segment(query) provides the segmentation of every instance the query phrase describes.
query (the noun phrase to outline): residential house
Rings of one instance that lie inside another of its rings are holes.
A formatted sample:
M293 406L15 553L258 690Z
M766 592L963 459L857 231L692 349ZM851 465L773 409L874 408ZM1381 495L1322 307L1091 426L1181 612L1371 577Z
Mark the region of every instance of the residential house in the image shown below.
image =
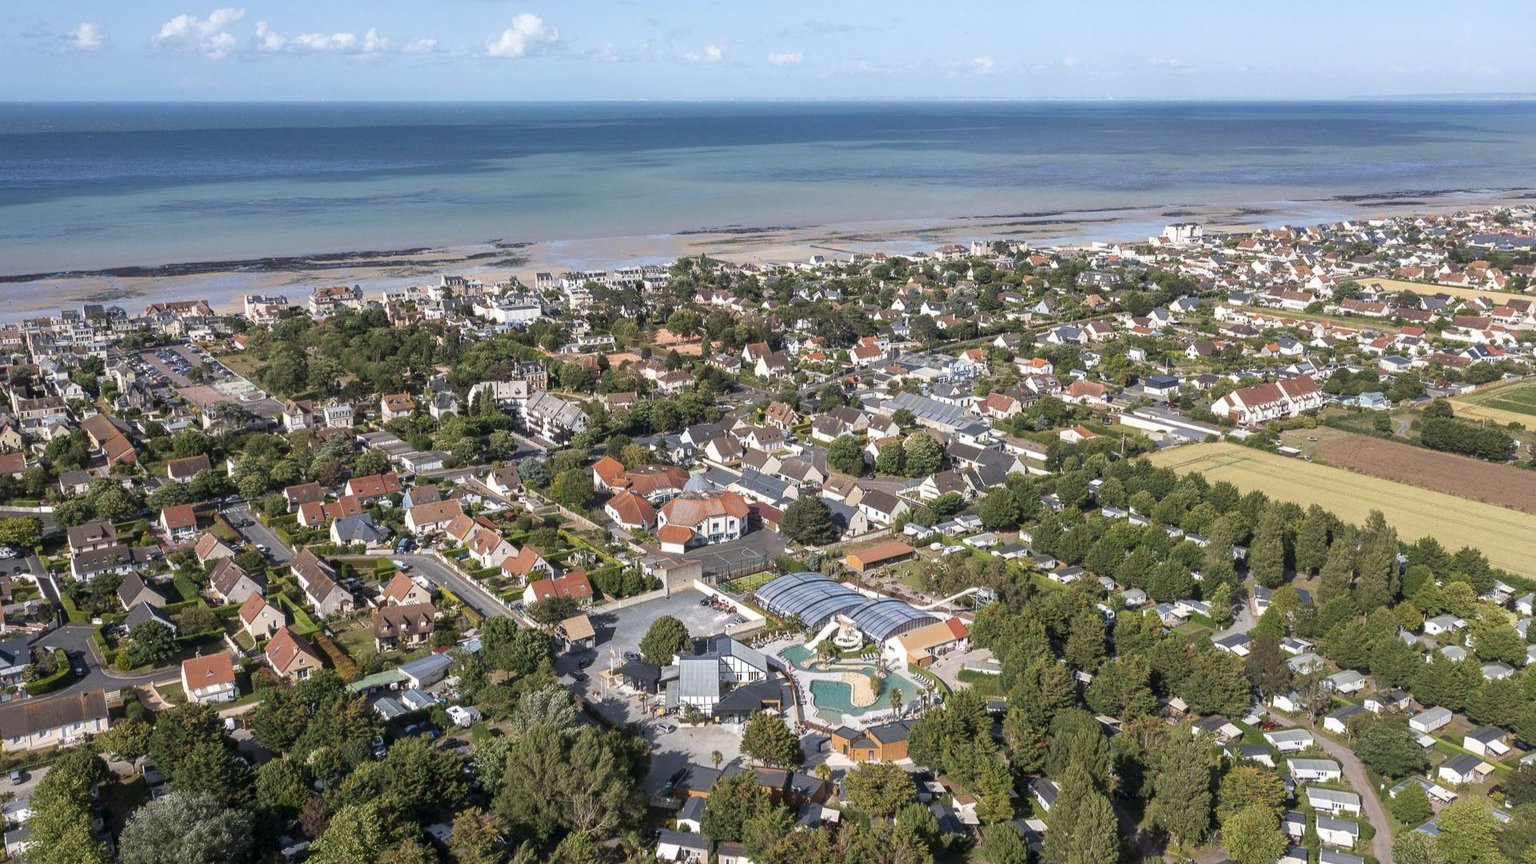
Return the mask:
M418 584L403 572L397 571L380 592L380 601L386 605L401 606L427 603L431 603L431 594L427 589Z
M365 506L374 501L402 491L402 486L399 476L392 472L387 473L350 478L344 486L343 495L352 497Z
M603 510L617 525L630 530L648 530L656 524L657 516L655 508L644 498L625 489L620 491L607 501Z
M323 501L325 497L325 490L316 481L284 487L283 493L289 513L297 511L301 505L313 503L317 504Z
M444 500L417 504L408 510L405 517L405 526L407 530L418 536L441 533L456 519L464 515L462 507L456 499Z
M332 543L341 546L362 545L369 548L379 548L387 545L390 536L388 531L376 523L371 515L365 513L336 519L330 525L330 538Z
M178 543L189 539L197 533L197 518L195 508L191 505L173 505L162 509L158 522L160 528L172 543Z
M211 533L204 533L195 545L193 551L200 565L207 567L210 563L235 557L235 551Z
M1240 425L1251 426L1270 420L1294 417L1322 407L1326 396L1309 375L1293 378L1234 390L1211 405L1211 413L1231 419Z
M253 593L246 598L239 608L238 613L242 627L253 642L258 643L270 638L287 625L287 617L278 607L268 601L260 594Z
M168 460L165 464L167 476L170 480L177 482L188 482L201 471L211 470L211 461L206 453L193 456Z
M399 649L409 650L427 644L435 627L435 609L429 602L386 606L373 610L372 619L376 650L380 652Z
M66 533L71 554L101 550L118 545L118 539L115 527L111 521L99 519L68 528Z
M416 404L410 394L406 393L382 394L380 401L380 418L385 422L410 416L416 410Z
M336 571L320 559L310 549L303 549L290 565L293 573L306 599L315 612L322 617L351 613L355 608L355 597L336 581Z
M125 577L119 585L117 595L124 610L130 610L141 602L156 606L165 606L168 601L164 594L150 586L136 573L131 573Z
M0 743L6 751L32 750L73 744L109 730L110 719L104 690L99 689L79 693L54 695L46 699L24 700L0 708Z
M554 576L554 569L535 548L524 545L516 554L504 560L501 565L503 574L524 584L536 579Z
M223 651L212 654L188 659L181 663L181 681L184 692L189 702L207 704L235 701L239 696L239 690L236 682L234 665L230 653Z
M320 654L306 641L295 635L291 629L285 626L279 628L267 644L263 652L266 661L276 675L282 678L295 681L307 679L324 666Z
M210 573L209 592L218 604L242 604L252 595L264 595L266 588L265 578L250 574L232 559L226 558L219 561Z
M594 596L594 590L584 570L576 570L551 578L536 579L528 583L523 594L523 602L526 607L550 597L559 596L574 599L580 607L590 604Z
M689 492L671 499L657 511L657 537L661 541L662 551L677 554L692 546L727 542L738 539L748 531L749 508L741 496L734 491Z

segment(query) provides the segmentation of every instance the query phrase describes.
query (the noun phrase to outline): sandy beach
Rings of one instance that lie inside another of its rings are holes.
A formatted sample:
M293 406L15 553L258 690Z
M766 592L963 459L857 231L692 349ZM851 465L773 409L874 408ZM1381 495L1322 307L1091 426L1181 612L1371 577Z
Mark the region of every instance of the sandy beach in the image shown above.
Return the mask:
M1092 242L1140 242L1172 221L1196 221L1217 232L1246 231L1265 226L1484 208L1526 200L1461 194L1425 198L1335 199L1218 207L1171 205L1075 211L1031 211L929 220L872 221L820 226L723 226L669 234L538 241L506 240L436 248L370 252L297 254L290 258L207 264L151 263L104 272L66 273L0 283L0 320L10 321L89 303L121 305L134 314L152 302L204 299L221 311L238 311L246 294L282 294L301 304L314 287L354 283L370 293L434 281L438 275L460 275L492 282L515 276L530 285L536 273L611 268L628 264L669 264L680 257L704 255L736 263L770 264L806 261L812 256L843 257L856 252L908 253L954 242L1008 240L1043 245L1080 245Z

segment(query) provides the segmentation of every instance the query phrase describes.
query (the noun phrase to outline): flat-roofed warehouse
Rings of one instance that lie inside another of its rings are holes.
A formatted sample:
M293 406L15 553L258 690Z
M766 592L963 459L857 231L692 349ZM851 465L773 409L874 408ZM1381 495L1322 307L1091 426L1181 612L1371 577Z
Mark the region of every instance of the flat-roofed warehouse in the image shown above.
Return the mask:
M813 632L819 631L839 615L850 618L866 638L878 644L893 636L920 628L934 622L934 616L918 611L903 601L887 597L871 598L816 572L801 572L784 575L767 583L755 591L757 602L773 615L784 618L796 617Z

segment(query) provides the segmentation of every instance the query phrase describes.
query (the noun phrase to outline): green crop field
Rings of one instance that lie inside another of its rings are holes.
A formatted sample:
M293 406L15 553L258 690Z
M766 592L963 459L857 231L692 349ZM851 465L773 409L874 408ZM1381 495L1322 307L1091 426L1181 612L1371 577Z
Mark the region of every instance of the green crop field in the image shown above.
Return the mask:
M1189 445L1152 454L1153 463L1183 473L1198 471L1210 482L1228 481L1244 492L1258 490L1276 499L1293 501L1305 507L1315 503L1347 521L1363 525L1371 510L1380 510L1407 543L1429 535L1451 550L1469 546L1480 549L1494 566L1519 575L1536 577L1536 515L1530 514L1388 480L1223 442Z
M1454 399L1452 403L1458 415L1473 419L1483 419L1498 423L1519 422L1529 425L1536 421L1536 380L1526 379L1521 381L1497 384Z

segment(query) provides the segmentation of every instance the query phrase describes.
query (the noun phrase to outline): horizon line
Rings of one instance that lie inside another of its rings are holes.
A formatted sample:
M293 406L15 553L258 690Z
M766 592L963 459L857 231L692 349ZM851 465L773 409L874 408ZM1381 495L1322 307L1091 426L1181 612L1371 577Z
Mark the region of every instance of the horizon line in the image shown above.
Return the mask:
M1359 95L1324 97L1259 97L1237 96L1171 97L1139 96L907 96L873 97L756 96L748 97L591 97L560 99L391 98L368 99L350 98L255 98L209 99L187 98L105 99L93 98L0 99L0 105L142 105L185 104L190 105L433 104L531 105L632 104L841 104L972 103L1014 104L1045 103L1236 104L1327 104L1373 102L1503 102L1536 101L1536 93L1474 93Z

